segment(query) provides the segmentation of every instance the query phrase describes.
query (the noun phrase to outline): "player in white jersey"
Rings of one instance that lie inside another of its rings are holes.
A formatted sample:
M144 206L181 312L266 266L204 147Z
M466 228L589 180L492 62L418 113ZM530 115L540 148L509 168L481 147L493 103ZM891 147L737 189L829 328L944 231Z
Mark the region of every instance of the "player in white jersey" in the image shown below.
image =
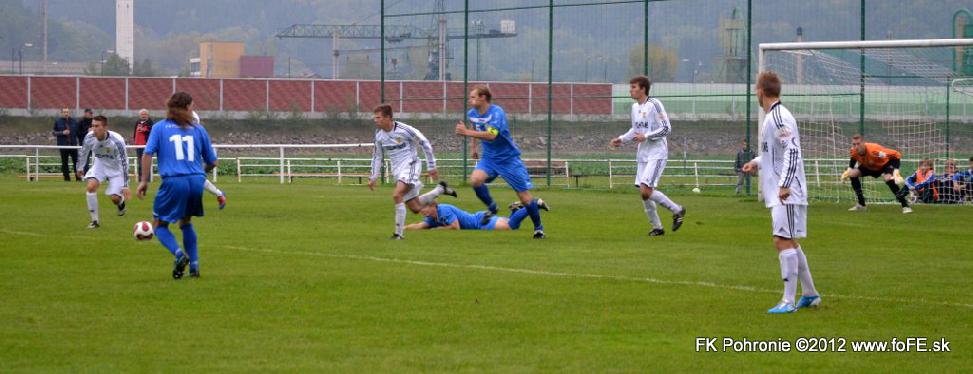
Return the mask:
M87 164L90 154L94 156L93 165L83 177L87 182L87 192L86 199L91 221L87 228L91 229L98 228L100 224L96 191L101 183L107 180L108 184L105 194L110 196L113 202L117 207L119 216L123 216L126 211L125 200L131 196L128 184L128 160L124 138L116 132L108 130L108 119L103 116L97 116L93 118L90 130L83 140L82 147L77 166L77 177L81 178L82 172Z
M751 174L760 169L760 187L766 207L771 210L773 239L779 255L781 274L784 284L784 293L781 301L767 312L774 314L791 313L798 309L820 305L821 299L814 286L806 257L797 239L807 237L807 198L808 194L797 122L789 111L780 103L781 82L775 73L767 71L759 75L756 90L759 103L766 113L761 129L760 155L743 166L743 171ZM802 297L795 303L798 279L802 288Z
M421 162L418 157L417 147L421 147L426 159L428 174L434 179L438 180L435 157L430 143L426 137L416 129L393 119L391 104L381 104L373 110L374 120L376 127L373 156L371 166L371 175L367 186L373 191L383 163L383 151L391 161L391 175L396 181L395 189L392 196L395 204L395 232L391 239L402 239L406 216L406 206L414 213L418 214L424 206L442 194L458 196L443 180L431 191L419 196L422 187L421 178Z
M219 189L207 178L204 183L204 190L216 196L217 198L218 206L220 210L224 209L227 203L226 195L223 191ZM201 126L200 118L196 112L192 110L193 123ZM190 103L190 111L192 105Z
M662 205L673 213L672 232L677 231L681 226L686 212L685 208L677 204L656 188L665 167L668 155L667 137L671 130L671 125L662 103L657 99L648 96L651 83L646 76L639 76L630 80L630 96L636 101L632 106L630 130L624 134L611 140L610 145L617 148L625 143L634 142L638 143L637 158L637 173L635 184L640 190L645 212L652 227L649 236L664 235L664 229L656 209L656 204Z

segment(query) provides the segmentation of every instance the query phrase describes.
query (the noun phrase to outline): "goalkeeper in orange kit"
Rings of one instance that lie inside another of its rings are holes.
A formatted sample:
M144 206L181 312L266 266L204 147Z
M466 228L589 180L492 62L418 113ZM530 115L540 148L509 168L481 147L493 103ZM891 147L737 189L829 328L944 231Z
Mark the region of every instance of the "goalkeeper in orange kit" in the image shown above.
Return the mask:
M867 176L878 178L883 178L891 191L901 205L903 214L912 213L912 210L904 196L900 195L900 185L905 183L899 172L901 156L900 152L884 147L876 143L865 143L862 135L854 135L852 139L851 156L848 169L842 174L841 179L851 179L851 183L857 198L857 204L849 211L866 211L866 204L862 189L860 177Z

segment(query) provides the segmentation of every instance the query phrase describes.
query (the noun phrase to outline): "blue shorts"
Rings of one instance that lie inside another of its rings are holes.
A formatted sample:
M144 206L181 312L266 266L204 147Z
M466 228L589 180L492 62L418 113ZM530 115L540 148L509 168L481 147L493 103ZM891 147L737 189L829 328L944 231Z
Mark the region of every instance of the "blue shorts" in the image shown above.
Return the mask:
M186 176L164 177L160 188L155 198L153 206L153 214L156 219L171 223L175 223L188 216L204 216L202 200L205 178L201 175L188 175Z
M495 215L490 218L489 222L485 225L481 224L478 228L478 230L495 230L496 224L500 217ZM483 218L487 211L481 211L474 214L477 222L482 222Z
M524 192L533 188L527 169L520 158L516 157L512 157L499 162L482 158L477 164L475 169L484 171L488 177L486 182L490 183L498 176L502 177L516 192Z

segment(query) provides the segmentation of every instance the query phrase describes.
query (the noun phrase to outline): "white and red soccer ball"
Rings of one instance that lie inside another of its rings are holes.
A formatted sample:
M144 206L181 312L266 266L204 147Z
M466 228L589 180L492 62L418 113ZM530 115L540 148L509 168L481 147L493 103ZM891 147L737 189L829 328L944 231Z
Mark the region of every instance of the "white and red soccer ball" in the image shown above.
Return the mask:
M145 221L140 221L135 224L133 231L134 238L139 241L150 240L154 237L154 230L151 222Z

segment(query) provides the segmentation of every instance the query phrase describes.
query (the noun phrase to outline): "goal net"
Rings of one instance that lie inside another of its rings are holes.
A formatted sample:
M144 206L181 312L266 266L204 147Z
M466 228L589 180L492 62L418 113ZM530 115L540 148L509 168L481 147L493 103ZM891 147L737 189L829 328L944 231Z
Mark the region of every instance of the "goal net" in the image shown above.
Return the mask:
M854 202L855 198L849 182L839 182L839 177L849 164L851 136L863 134L866 142L879 143L903 153L901 172L905 178L914 172L920 160L933 159L938 175L948 158L967 159L966 150L949 147L958 140L950 137L969 127L973 113L963 111L963 104L973 97L973 81L961 80L959 74L962 70L955 56L964 52L973 42L969 39L931 39L921 40L773 43L761 44L758 58L759 71L775 71L783 82L782 100L797 119L801 133L806 171L811 198L821 200ZM891 202L895 199L882 179L863 178L864 193L868 202Z

